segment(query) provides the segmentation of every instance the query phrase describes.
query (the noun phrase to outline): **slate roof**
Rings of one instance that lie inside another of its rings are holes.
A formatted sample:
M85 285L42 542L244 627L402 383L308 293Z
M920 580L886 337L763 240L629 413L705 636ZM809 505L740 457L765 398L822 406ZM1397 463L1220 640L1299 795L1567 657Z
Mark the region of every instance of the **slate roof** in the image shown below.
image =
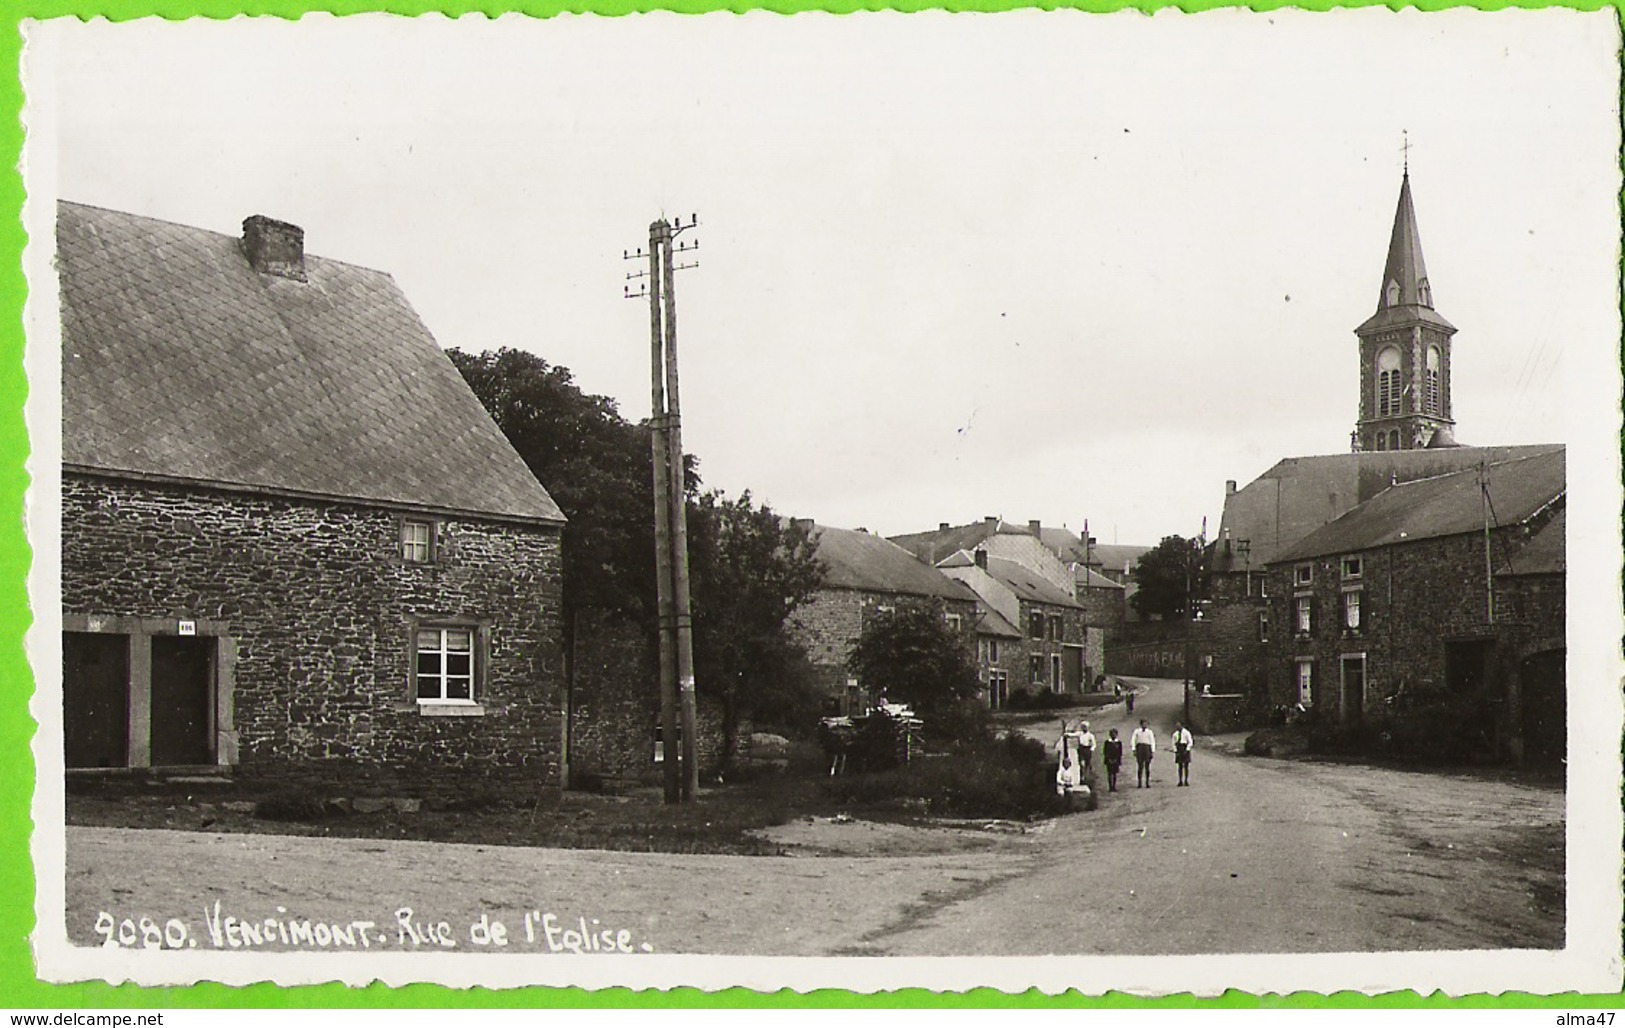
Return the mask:
M1132 568L1141 556L1154 547L1141 545L1097 543L1087 548L1088 561L1091 565L1119 572L1126 566ZM1063 561L1071 563L1083 563L1085 559L1085 548L1081 537L1064 528L1054 528L1046 526L1040 529L1040 540Z
M1393 481L1406 482L1475 467L1482 461L1495 463L1540 453L1562 452L1561 444L1346 453L1283 459L1248 485L1227 497L1209 571L1224 573L1261 568L1304 539L1310 533L1388 488ZM1245 539L1250 544L1250 560L1244 560L1237 544ZM1222 544L1228 530L1232 545L1228 554Z
M976 627L977 634L993 635L998 637L1019 639L1023 637L1020 631L998 612L985 604L979 604L978 607L981 618Z
M1127 586L1091 569L1084 568L1080 565L1077 575L1079 588L1097 588L1125 590Z
M1016 561L989 555L986 569L991 576L1011 589L1021 600L1054 606L1075 607L1080 606L1068 594L1046 579Z
M1564 574L1566 570L1566 510L1560 510L1522 547L1515 552L1508 562L1509 566L1497 573L1511 575L1531 575Z
M562 522L562 513L481 406L388 274L306 254L306 283L257 273L234 236L65 201L58 206L57 261L61 283L64 466L73 469L524 520Z
M930 531L891 536L891 541L909 551L926 564L934 564L959 550L972 550L995 534L1030 534L1025 527L1019 527L995 518Z
M1403 177L1376 313L1355 331L1361 334L1392 324L1408 323L1414 319L1426 321L1454 333L1454 327L1434 310L1420 239L1407 171ZM1387 288L1390 282L1398 288L1394 302L1389 301Z
M826 566L825 587L917 596L959 601L975 601L975 595L967 587L918 560L908 551L880 536L866 532L815 525L812 530L817 556Z
M1326 555L1348 553L1410 541L1483 531L1484 515L1479 469L1475 467L1440 476L1395 485L1304 538L1299 544L1281 553L1276 560L1286 562ZM1495 522L1503 526L1521 522L1565 494L1565 451L1559 450L1490 464L1487 470L1489 495Z

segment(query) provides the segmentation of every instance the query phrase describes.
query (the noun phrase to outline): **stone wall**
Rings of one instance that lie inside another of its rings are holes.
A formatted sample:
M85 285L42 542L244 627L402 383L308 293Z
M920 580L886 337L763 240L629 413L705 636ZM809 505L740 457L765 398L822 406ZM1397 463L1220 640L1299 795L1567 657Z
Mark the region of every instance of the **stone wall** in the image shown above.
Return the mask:
M657 644L633 621L584 612L573 620L569 760L572 785L593 785L595 780L624 780L652 783L660 781L663 767L654 760L654 746L660 715ZM703 778L713 777L720 758L723 742L720 715L704 693L702 682L697 704L697 753Z
M1193 688L1189 697L1188 707L1189 726L1194 733L1211 735L1238 731L1253 725L1256 719L1250 709L1247 696L1240 694L1217 694L1205 695Z
M235 658L229 702L239 776L372 784L408 790L487 776L558 786L563 674L559 619L561 541L557 527L436 516L435 561L409 564L400 554L401 513L386 508L116 480L69 473L63 478L63 609L66 626L105 631L145 619L210 621ZM416 625L449 622L476 627L482 644L474 708L429 717L414 696L411 654Z
M1422 704L1452 694L1447 673L1450 647L1478 643L1487 651L1485 680L1475 693L1494 714L1499 747L1515 751L1519 716L1518 660L1564 637L1562 576L1513 584L1507 576L1498 576L1495 618L1489 620L1483 535L1474 533L1419 540L1362 552L1359 579L1344 576L1339 555L1295 565L1271 565L1269 694L1273 703L1288 705L1297 701L1297 661L1313 661L1314 705L1341 719ZM1491 546L1496 566L1541 524L1493 529ZM1359 697L1349 696L1341 681L1346 658L1364 655L1364 686ZM1310 633L1297 632L1294 618L1297 596L1309 596L1314 611ZM1352 629L1343 622L1344 595L1352 591L1360 593L1360 626ZM1297 567L1308 567L1312 582L1301 586L1294 581Z

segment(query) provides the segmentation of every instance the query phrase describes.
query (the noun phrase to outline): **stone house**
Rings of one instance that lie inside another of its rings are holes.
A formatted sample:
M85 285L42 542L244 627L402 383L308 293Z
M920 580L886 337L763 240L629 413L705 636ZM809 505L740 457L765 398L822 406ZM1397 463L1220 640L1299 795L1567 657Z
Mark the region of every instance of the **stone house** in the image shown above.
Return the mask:
M965 584L985 606L1019 631L1020 639L1012 654L1007 646L1004 653L1006 666L1013 655L1016 659L1016 674L1011 679L1011 690L1082 693L1104 665L1101 631L1092 629L1085 623L1084 608L1051 580L1032 571L1023 563L991 555L986 549L959 551L938 563L940 572Z
M872 533L806 523L817 545L816 555L827 568L823 587L811 600L798 607L788 622L792 637L803 646L826 695L827 711L838 715L864 712L884 683L864 683L849 674L845 662L866 625L877 615L907 606L939 605L951 628L960 634L967 654L977 652L976 595L956 581L915 559L908 551Z
M242 238L73 203L61 203L56 224L62 335L62 668L64 747L68 768L230 769L237 777L305 786L423 792L493 779L544 787L559 786L562 704L559 610L561 512L487 415L388 274L305 253L300 228L258 216L245 220Z
M1200 675L1215 691L1245 694L1256 715L1271 705L1269 639L1280 630L1270 604L1272 581L1266 568L1312 533L1397 484L1418 481L1516 458L1563 451L1559 444L1382 451L1284 458L1242 489L1228 481L1219 533L1205 554L1204 581L1206 597L1197 645L1201 648Z
M1380 716L1402 718L1407 711L1444 699L1467 699L1483 712L1490 746L1498 756L1551 755L1562 734L1551 729L1551 713L1563 694L1564 606L1562 547L1566 455L1559 448L1392 486L1281 552L1268 566L1268 690L1273 704L1300 704L1345 725Z

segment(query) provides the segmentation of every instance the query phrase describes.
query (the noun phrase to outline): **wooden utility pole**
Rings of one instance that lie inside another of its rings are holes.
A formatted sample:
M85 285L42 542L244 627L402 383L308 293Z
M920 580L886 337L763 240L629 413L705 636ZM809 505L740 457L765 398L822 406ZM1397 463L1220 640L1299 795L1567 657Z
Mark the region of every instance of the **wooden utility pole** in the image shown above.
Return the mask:
M664 796L667 803L692 801L698 791L697 722L686 522L685 464L682 450L676 340L675 272L696 264L674 265L674 253L697 249L698 243L673 247L675 235L698 224L695 219L673 225L662 218L650 225L649 252L622 253L628 259L648 258L648 271L628 274L627 279L647 278L647 283L635 293L628 285L625 296L650 299L651 350L651 448L653 468L661 724Z

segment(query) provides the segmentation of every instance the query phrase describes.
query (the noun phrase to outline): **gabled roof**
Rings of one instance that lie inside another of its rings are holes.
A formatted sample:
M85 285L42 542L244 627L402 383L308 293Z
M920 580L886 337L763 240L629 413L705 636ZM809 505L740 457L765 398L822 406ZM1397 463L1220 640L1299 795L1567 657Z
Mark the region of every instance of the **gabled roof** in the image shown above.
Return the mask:
M1023 601L1056 606L1075 607L1080 606L1069 595L1041 576L1016 561L994 556L989 556L986 569L991 576L1012 590Z
M1532 454L1562 452L1561 444L1362 452L1283 459L1245 487L1227 497L1209 570L1222 573L1261 568L1319 528L1396 483L1428 478L1476 466L1482 462L1496 463ZM1243 556L1242 542L1250 547L1250 556Z
M1428 321L1453 332L1455 327L1435 312L1423 256L1407 171L1403 176L1376 313L1356 331L1362 333L1394 323L1416 320Z
M977 624L976 629L977 634L988 635L1005 638L1022 639L1022 633L997 611L984 604L978 604L981 617Z
M877 535L866 532L815 525L812 530L817 556L826 566L825 587L907 595L961 601L975 601L975 595L965 586L918 560L906 550Z
M1077 574L1079 588L1092 588L1125 590L1126 586L1097 572L1080 565Z
M294 495L389 504L523 520L563 521L563 515L482 407L389 275L321 257L305 256L305 282L255 272L235 236L63 201L58 207L57 260L61 284L64 466L75 469Z
M1067 529L1044 526L1040 531L1040 540L1062 560L1071 563L1085 563L1085 557L1090 565L1121 572L1126 566L1132 568L1143 554L1151 550L1153 546L1106 543L1095 543L1086 549L1080 536Z
M988 518L967 525L942 527L936 530L889 537L892 542L914 554L919 560L932 565L959 550L972 550L995 534L1028 534L1026 528L1008 524L998 518Z
M1403 542L1483 531L1487 513L1480 469L1475 467L1432 478L1396 484L1313 533L1277 557L1279 563L1319 556L1350 553ZM1565 495L1565 452L1559 450L1486 465L1481 475L1487 484L1488 508L1495 524L1506 526L1520 523Z

